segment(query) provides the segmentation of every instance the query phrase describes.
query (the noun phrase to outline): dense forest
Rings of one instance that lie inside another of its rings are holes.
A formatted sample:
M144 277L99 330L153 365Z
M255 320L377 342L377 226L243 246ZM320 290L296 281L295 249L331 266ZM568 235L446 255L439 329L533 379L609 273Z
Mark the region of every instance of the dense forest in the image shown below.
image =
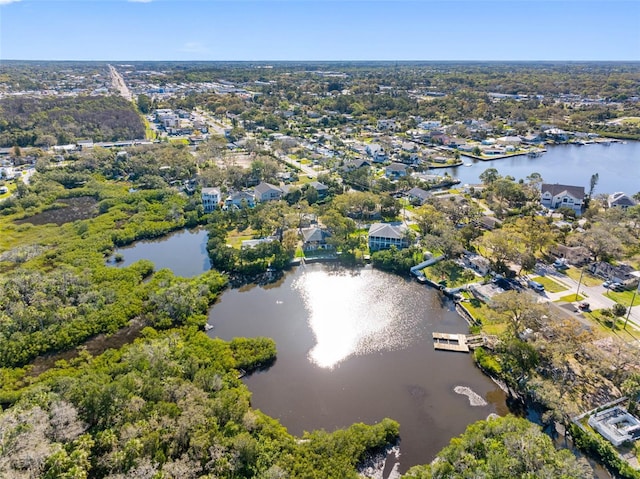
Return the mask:
M0 146L9 147L17 145L21 147L36 146L47 148L53 145L61 145L87 139L97 142L140 139L145 137L144 125L133 104L119 97L113 96L94 96L30 98L15 96L0 99Z

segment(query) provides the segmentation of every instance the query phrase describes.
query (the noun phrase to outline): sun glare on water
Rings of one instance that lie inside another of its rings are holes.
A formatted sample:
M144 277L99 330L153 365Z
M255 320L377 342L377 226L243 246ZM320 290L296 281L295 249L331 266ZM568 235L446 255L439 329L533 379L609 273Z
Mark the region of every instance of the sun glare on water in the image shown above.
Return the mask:
M316 343L309 353L309 359L319 367L332 368L350 356L400 348L406 345L416 333L413 327L418 320L417 314L407 315L406 308L400 307L403 298L395 292L388 280L380 281L380 276L373 271L365 269L358 272L360 276L359 281L353 281L348 272L327 275L324 271L309 271L296 280L293 287L300 291L309 315L308 322L315 336Z

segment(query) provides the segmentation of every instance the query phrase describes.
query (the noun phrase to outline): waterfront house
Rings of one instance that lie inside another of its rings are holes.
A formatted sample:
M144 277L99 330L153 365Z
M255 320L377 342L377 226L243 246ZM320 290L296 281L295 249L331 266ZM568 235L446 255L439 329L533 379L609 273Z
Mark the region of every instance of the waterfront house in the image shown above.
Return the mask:
M584 203L585 193L584 187L579 186L575 186L555 184L542 184L541 189L541 204L546 207L552 209L556 209L562 207L567 207L572 209L578 214L582 213L582 208Z
M622 192L617 192L612 194L608 196L607 203L609 208L619 208L624 210L628 208L636 205L637 203L633 198L626 194Z
M261 182L254 188L254 192L255 200L261 202L276 200L282 199L283 194L283 190L279 187L265 182Z
M368 243L370 251L375 251L392 247L390 246L395 246L399 249L401 249L409 246L408 233L409 232L407 226L401 223L375 223L370 226L368 234Z
M327 239L331 237L331 233L325 229L315 226L306 228L302 228L301 231L303 242L303 251L307 252L311 251L333 249L331 245L327 244Z
M221 191L217 188L202 188L201 195L204 211L207 213L214 211L218 206L221 200Z

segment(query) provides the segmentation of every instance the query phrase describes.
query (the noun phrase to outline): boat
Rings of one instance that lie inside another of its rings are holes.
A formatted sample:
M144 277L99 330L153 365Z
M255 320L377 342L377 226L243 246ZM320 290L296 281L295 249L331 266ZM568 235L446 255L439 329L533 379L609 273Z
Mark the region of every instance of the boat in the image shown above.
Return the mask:
M464 166L466 167L470 167L474 165L471 163L465 163Z
M208 323L207 322L204 326L205 331L213 330L214 326Z

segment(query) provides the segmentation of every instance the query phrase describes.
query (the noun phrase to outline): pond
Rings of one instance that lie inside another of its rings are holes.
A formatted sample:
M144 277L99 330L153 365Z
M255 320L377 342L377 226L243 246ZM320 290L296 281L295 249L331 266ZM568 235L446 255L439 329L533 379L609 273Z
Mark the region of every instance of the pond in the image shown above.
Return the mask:
M476 368L469 354L434 351L431 332L467 332L467 324L436 291L411 281L370 268L351 270L339 267L315 264L296 268L277 283L263 287L253 285L226 291L210 312L211 335L222 338L266 336L275 339L279 356L271 369L246 377L246 383L253 394L252 405L278 420L295 436L316 429L334 430L357 422L374 423L386 417L399 421L401 426L400 472L413 465L430 462L438 451L470 424L493 413L507 414L504 393Z
M153 261L156 270L167 268L171 269L176 276L193 277L211 269L211 265L206 248L209 233L204 229L189 230L185 229L157 239L137 241L132 245L116 249L114 253L122 255L123 260L115 264L119 266L127 266L142 259ZM111 257L110 263L115 262Z

